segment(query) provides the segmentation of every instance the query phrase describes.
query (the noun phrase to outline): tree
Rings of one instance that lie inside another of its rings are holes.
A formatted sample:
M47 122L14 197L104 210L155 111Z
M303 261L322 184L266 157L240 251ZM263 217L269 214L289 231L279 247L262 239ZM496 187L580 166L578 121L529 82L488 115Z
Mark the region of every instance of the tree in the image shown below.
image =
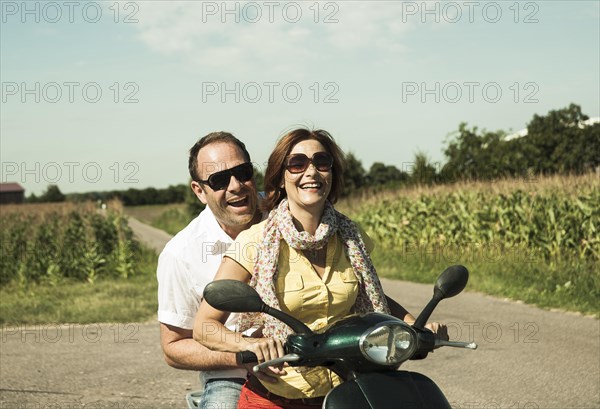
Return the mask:
M366 183L366 173L361 161L356 158L352 152L349 152L346 156L346 162L347 168L343 175L344 184L344 188L343 197L354 193L364 186Z
M457 132L452 135L455 139L447 141L447 146L444 151L447 161L441 171L441 180L446 183L463 179L486 180L513 175L522 171L523 167L527 167L523 162L520 145L515 141L506 141L506 133L500 130L495 132L483 130L480 134L477 127L468 130L466 123L461 123Z
M386 165L380 162L376 162L372 164L372 165L367 176L367 182L372 186L391 186L396 185L403 181L407 181L408 177L406 173L400 171L399 169L392 165Z
M447 141L447 146L444 151L447 161L442 170L443 179L447 182L465 178L475 178L477 175L477 165L481 148L482 142L477 134L477 126L472 129L468 129L466 123L460 123L458 131L456 133L448 135L448 140L454 135L454 140Z
M541 174L568 173L580 173L587 172L600 166L600 123L587 124L588 116L582 113L579 105L571 104L566 108L550 111L545 116L534 115L527 127L527 135L507 141L505 131L478 133L477 128L468 129L465 123L461 123L454 139L449 141L444 152L448 160L442 171L443 180L447 182L459 179L490 179L511 176L528 176L532 173Z
M254 178L257 190L259 192L264 190L264 176L263 174L257 166L254 166Z
M571 104L566 108L551 111L545 116L535 115L527 127L529 133L523 138L523 144L527 144L532 152L529 165L533 168L536 173L561 173L572 172L581 173L600 166L600 123L586 126L583 123L590 118L581 112L581 107L575 104Z
M410 181L415 184L420 185L430 185L435 182L437 177L436 170L435 166L431 164L427 155L424 152L420 151L415 154L412 170L410 177Z
M38 198L37 202L61 202L65 201L65 196L60 190L57 185L48 185L48 186L44 193Z
M198 198L192 190L190 186L191 182L191 178L188 184L185 195L185 200L187 211L190 217L195 217L206 207Z

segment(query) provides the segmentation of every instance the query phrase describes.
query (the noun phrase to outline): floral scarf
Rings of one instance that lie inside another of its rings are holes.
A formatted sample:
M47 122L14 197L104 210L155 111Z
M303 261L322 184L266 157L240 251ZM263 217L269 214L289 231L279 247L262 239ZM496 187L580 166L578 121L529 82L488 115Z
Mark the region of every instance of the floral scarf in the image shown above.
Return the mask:
M257 258L250 284L258 293L266 304L274 308L280 309L275 289L275 280L278 272L277 263L279 255L280 243L282 239L291 247L297 250L311 250L320 249L326 246L330 237L337 231L344 244L344 249L353 268L359 282L359 292L355 303L352 309L353 313L381 312L390 313L384 292L359 230L354 222L334 209L332 205L327 201L321 221L313 237L306 231L298 232L293 222L287 199L283 199L279 206L271 211L265 225L262 242L259 243ZM272 317L261 313L241 313L238 320L238 331L243 331L249 328L263 326L263 336L284 340L293 332L287 325Z

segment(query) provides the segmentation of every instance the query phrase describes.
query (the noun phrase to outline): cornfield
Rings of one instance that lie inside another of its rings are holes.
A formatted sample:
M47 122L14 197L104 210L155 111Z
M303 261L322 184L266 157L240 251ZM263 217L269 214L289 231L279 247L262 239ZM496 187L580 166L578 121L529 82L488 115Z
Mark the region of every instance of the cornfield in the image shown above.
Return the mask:
M376 242L388 246L401 246L409 251L412 246L436 246L443 249L455 245L465 248L487 247L489 252L519 249L524 253L548 260L563 256L574 256L578 258L597 260L600 256L600 236L597 230L600 217L600 190L595 189L571 199L558 193L538 194L518 191L505 195L489 196L482 192L457 192L441 197L423 196L417 200L407 198L384 202L366 212L359 214L356 219L372 235Z
M592 177L591 182L565 189L556 184L531 186L528 191L519 187L493 192L488 189L466 188L448 189L432 194L422 193L383 199L355 211L354 219L368 231L378 245L414 252L417 247L428 246L430 250L447 248L448 252L468 249L492 252L520 251L522 256L546 261L564 257L597 261L600 257L600 235L598 231L600 218L600 190L597 178Z
M376 244L372 259L379 273L391 278L431 283L446 266L463 263L470 271L469 289L511 298L545 307L556 307L600 315L598 303L600 296L600 179L596 174L581 176L558 176L537 179L535 183L518 181L500 181L496 183L464 183L451 186L421 187L396 191L376 192L359 200L341 202L338 207L348 214L364 228Z
M100 277L127 277L135 273L135 262L139 248L118 204L110 203L107 211L91 204L68 204L3 205L0 214L0 222L2 229L0 235L0 285L16 282L23 285L32 282L44 282L55 284L65 279L93 282Z

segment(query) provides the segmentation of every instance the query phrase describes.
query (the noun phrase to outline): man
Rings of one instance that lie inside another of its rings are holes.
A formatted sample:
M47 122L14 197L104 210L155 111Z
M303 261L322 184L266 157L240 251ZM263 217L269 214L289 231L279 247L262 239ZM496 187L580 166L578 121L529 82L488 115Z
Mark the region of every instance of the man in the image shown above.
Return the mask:
M207 135L198 141L190 150L189 171L192 179L191 188L200 201L208 206L169 242L160 255L157 269L160 331L161 346L167 363L171 366L180 369L199 370L204 388L201 398L201 408L232 409L236 407L242 385L245 380L247 370L236 363L235 354L210 351L192 339L192 333L194 318L200 303L204 288L214 278L226 249L241 232L262 219L257 205L257 195L250 158L244 144L232 135L225 132L216 132ZM227 323L232 329L236 314L231 314Z

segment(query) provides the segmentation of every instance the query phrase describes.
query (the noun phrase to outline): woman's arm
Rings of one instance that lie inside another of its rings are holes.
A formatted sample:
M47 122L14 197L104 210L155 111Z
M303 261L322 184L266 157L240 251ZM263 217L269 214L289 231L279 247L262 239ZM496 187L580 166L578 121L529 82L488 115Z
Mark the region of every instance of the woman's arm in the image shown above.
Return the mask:
M239 333L236 333L226 328L224 324L229 315L229 312L220 311L212 307L203 299L196 315L194 325L193 336L196 341L212 350L228 352L237 352L245 350L244 345L244 341ZM213 280L226 279L233 279L245 282L249 281L250 275L246 269L228 257L224 257L221 265Z
M279 357L284 355L283 347L280 341L275 340L268 338L250 338L242 336L242 334L229 330L223 325L230 313L214 309L203 299L195 318L193 333L194 340L212 350L218 351L231 352L251 351L255 353L258 359L258 362L262 362ZM235 261L228 257L224 257L221 265L216 275L214 280L225 279L233 279L248 283L251 274L243 267Z

